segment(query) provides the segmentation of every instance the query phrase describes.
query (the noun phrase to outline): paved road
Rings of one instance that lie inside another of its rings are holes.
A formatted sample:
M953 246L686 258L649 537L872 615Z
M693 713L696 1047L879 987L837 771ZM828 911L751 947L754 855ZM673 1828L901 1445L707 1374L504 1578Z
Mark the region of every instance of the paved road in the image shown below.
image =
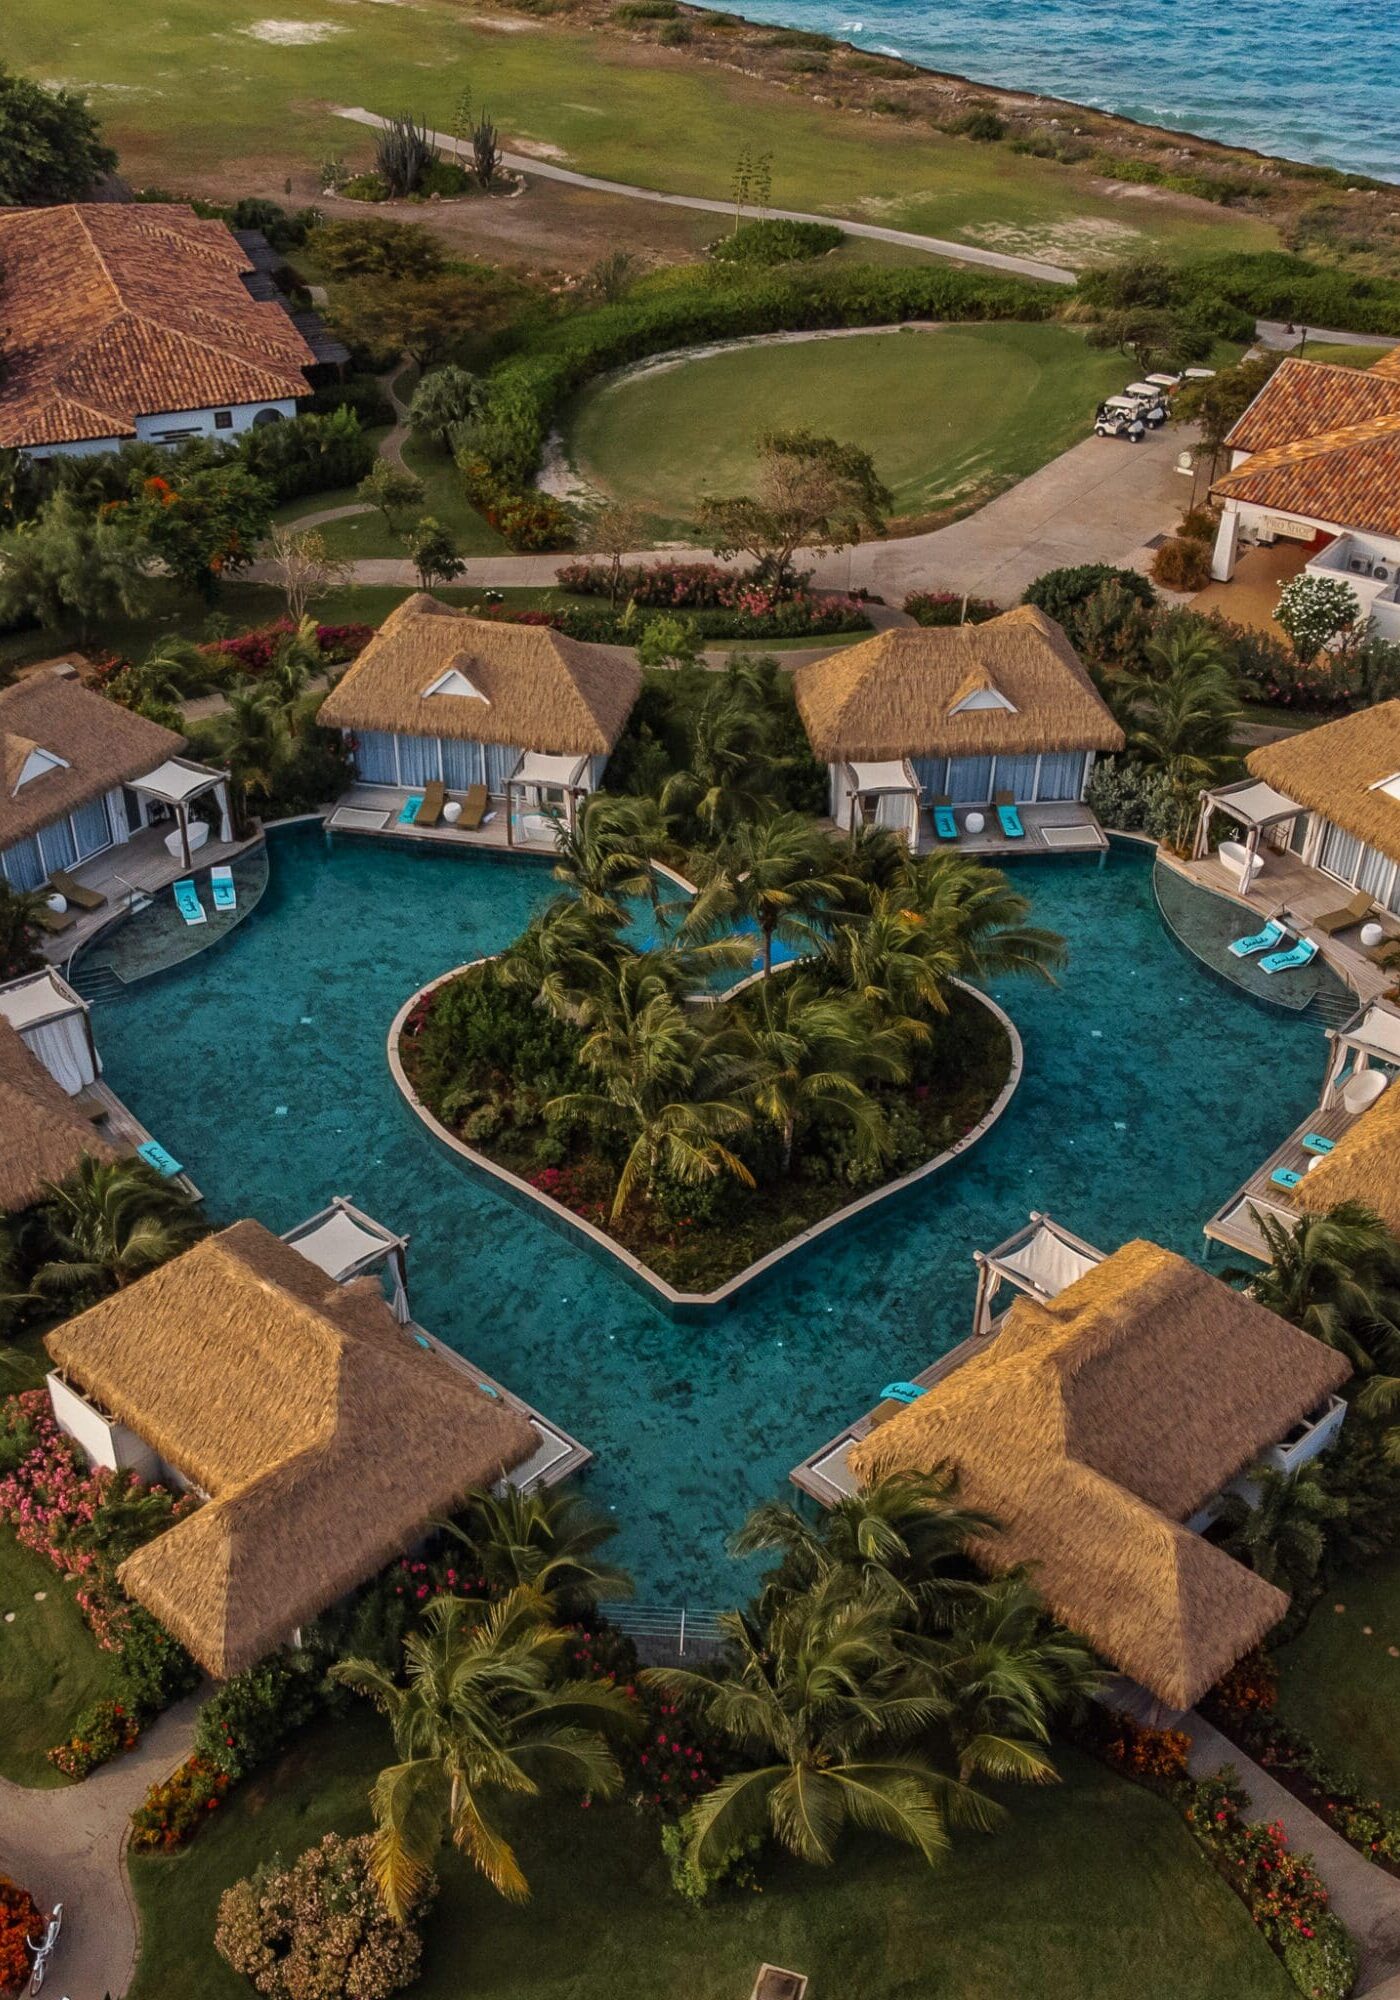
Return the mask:
M1276 349L1296 349L1305 331L1308 341L1341 345L1374 346L1394 337L1315 328L1257 319L1255 327L1256 338L1260 345Z
M45 1989L78 2000L119 2000L134 1973L139 1931L130 1897L122 1848L129 1817L152 1783L165 1778L189 1753L200 1695L194 1695L162 1715L132 1752L113 1761L79 1784L54 1791L35 1791L0 1780L0 1871L29 1889L44 1910L61 1900L65 1906L62 1931Z
M835 216L768 208L766 216L799 222L836 223L850 235L913 249L1049 283L1073 285L1077 272L1054 264L909 231L904 231ZM669 193L583 174L535 157L506 152L501 157L509 170L616 197L729 216L733 214L733 202ZM390 121L361 107L340 107L337 115L380 130ZM466 153L470 149L447 134L431 133L434 143L445 153Z

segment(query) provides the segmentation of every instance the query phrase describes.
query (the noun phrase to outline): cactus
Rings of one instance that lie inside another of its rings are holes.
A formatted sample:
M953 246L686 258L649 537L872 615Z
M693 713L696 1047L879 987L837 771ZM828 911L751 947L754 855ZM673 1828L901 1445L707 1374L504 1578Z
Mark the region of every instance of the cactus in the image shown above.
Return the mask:
M390 120L379 134L376 150L376 170L392 196L404 196L416 192L425 173L439 158L438 148L431 142L426 126L418 126L410 116L400 116Z

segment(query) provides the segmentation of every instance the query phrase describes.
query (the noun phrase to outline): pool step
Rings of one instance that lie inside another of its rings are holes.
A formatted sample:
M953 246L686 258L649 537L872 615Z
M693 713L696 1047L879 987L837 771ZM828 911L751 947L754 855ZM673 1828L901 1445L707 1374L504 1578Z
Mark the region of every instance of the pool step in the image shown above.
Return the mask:
M91 1004L118 997L126 991L126 984L108 964L100 963L85 967L81 963L68 974L69 982L83 999Z
M1340 1027L1356 1013L1358 1004L1355 996L1319 991L1312 996L1304 1012L1308 1018L1315 1019L1328 1027Z

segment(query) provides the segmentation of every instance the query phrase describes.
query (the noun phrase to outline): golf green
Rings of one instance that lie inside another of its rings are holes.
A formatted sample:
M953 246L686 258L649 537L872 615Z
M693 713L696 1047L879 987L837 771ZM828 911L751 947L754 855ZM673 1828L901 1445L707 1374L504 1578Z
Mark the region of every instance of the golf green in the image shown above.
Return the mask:
M1134 371L1131 361L1116 353L1092 350L1072 329L1047 324L999 324L883 332L727 348L614 376L582 394L567 430L570 454L583 477L616 498L643 507L659 531L684 532L700 499L752 490L756 472L755 441L762 430L803 428L865 446L894 497L893 514L908 517L966 508L1041 466L1089 432L1098 402L1123 387Z

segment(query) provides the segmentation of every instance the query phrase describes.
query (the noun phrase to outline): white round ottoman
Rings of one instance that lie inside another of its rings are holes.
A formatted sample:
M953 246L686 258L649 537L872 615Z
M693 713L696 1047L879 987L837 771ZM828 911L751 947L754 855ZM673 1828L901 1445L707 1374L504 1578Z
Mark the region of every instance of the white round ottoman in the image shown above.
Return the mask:
M969 812L965 815L964 826L967 833L974 835L980 834L985 828L986 823L985 816L981 811L974 810Z
M1373 950L1381 945L1385 934L1381 925L1373 920L1362 925L1359 935L1361 946L1367 950Z
M462 807L459 801L453 800L448 800L443 807L443 816L444 822L450 825L455 825L461 817Z
M68 908L67 900L61 893L55 892L47 896L46 901L47 908L56 915L62 915L66 913Z

